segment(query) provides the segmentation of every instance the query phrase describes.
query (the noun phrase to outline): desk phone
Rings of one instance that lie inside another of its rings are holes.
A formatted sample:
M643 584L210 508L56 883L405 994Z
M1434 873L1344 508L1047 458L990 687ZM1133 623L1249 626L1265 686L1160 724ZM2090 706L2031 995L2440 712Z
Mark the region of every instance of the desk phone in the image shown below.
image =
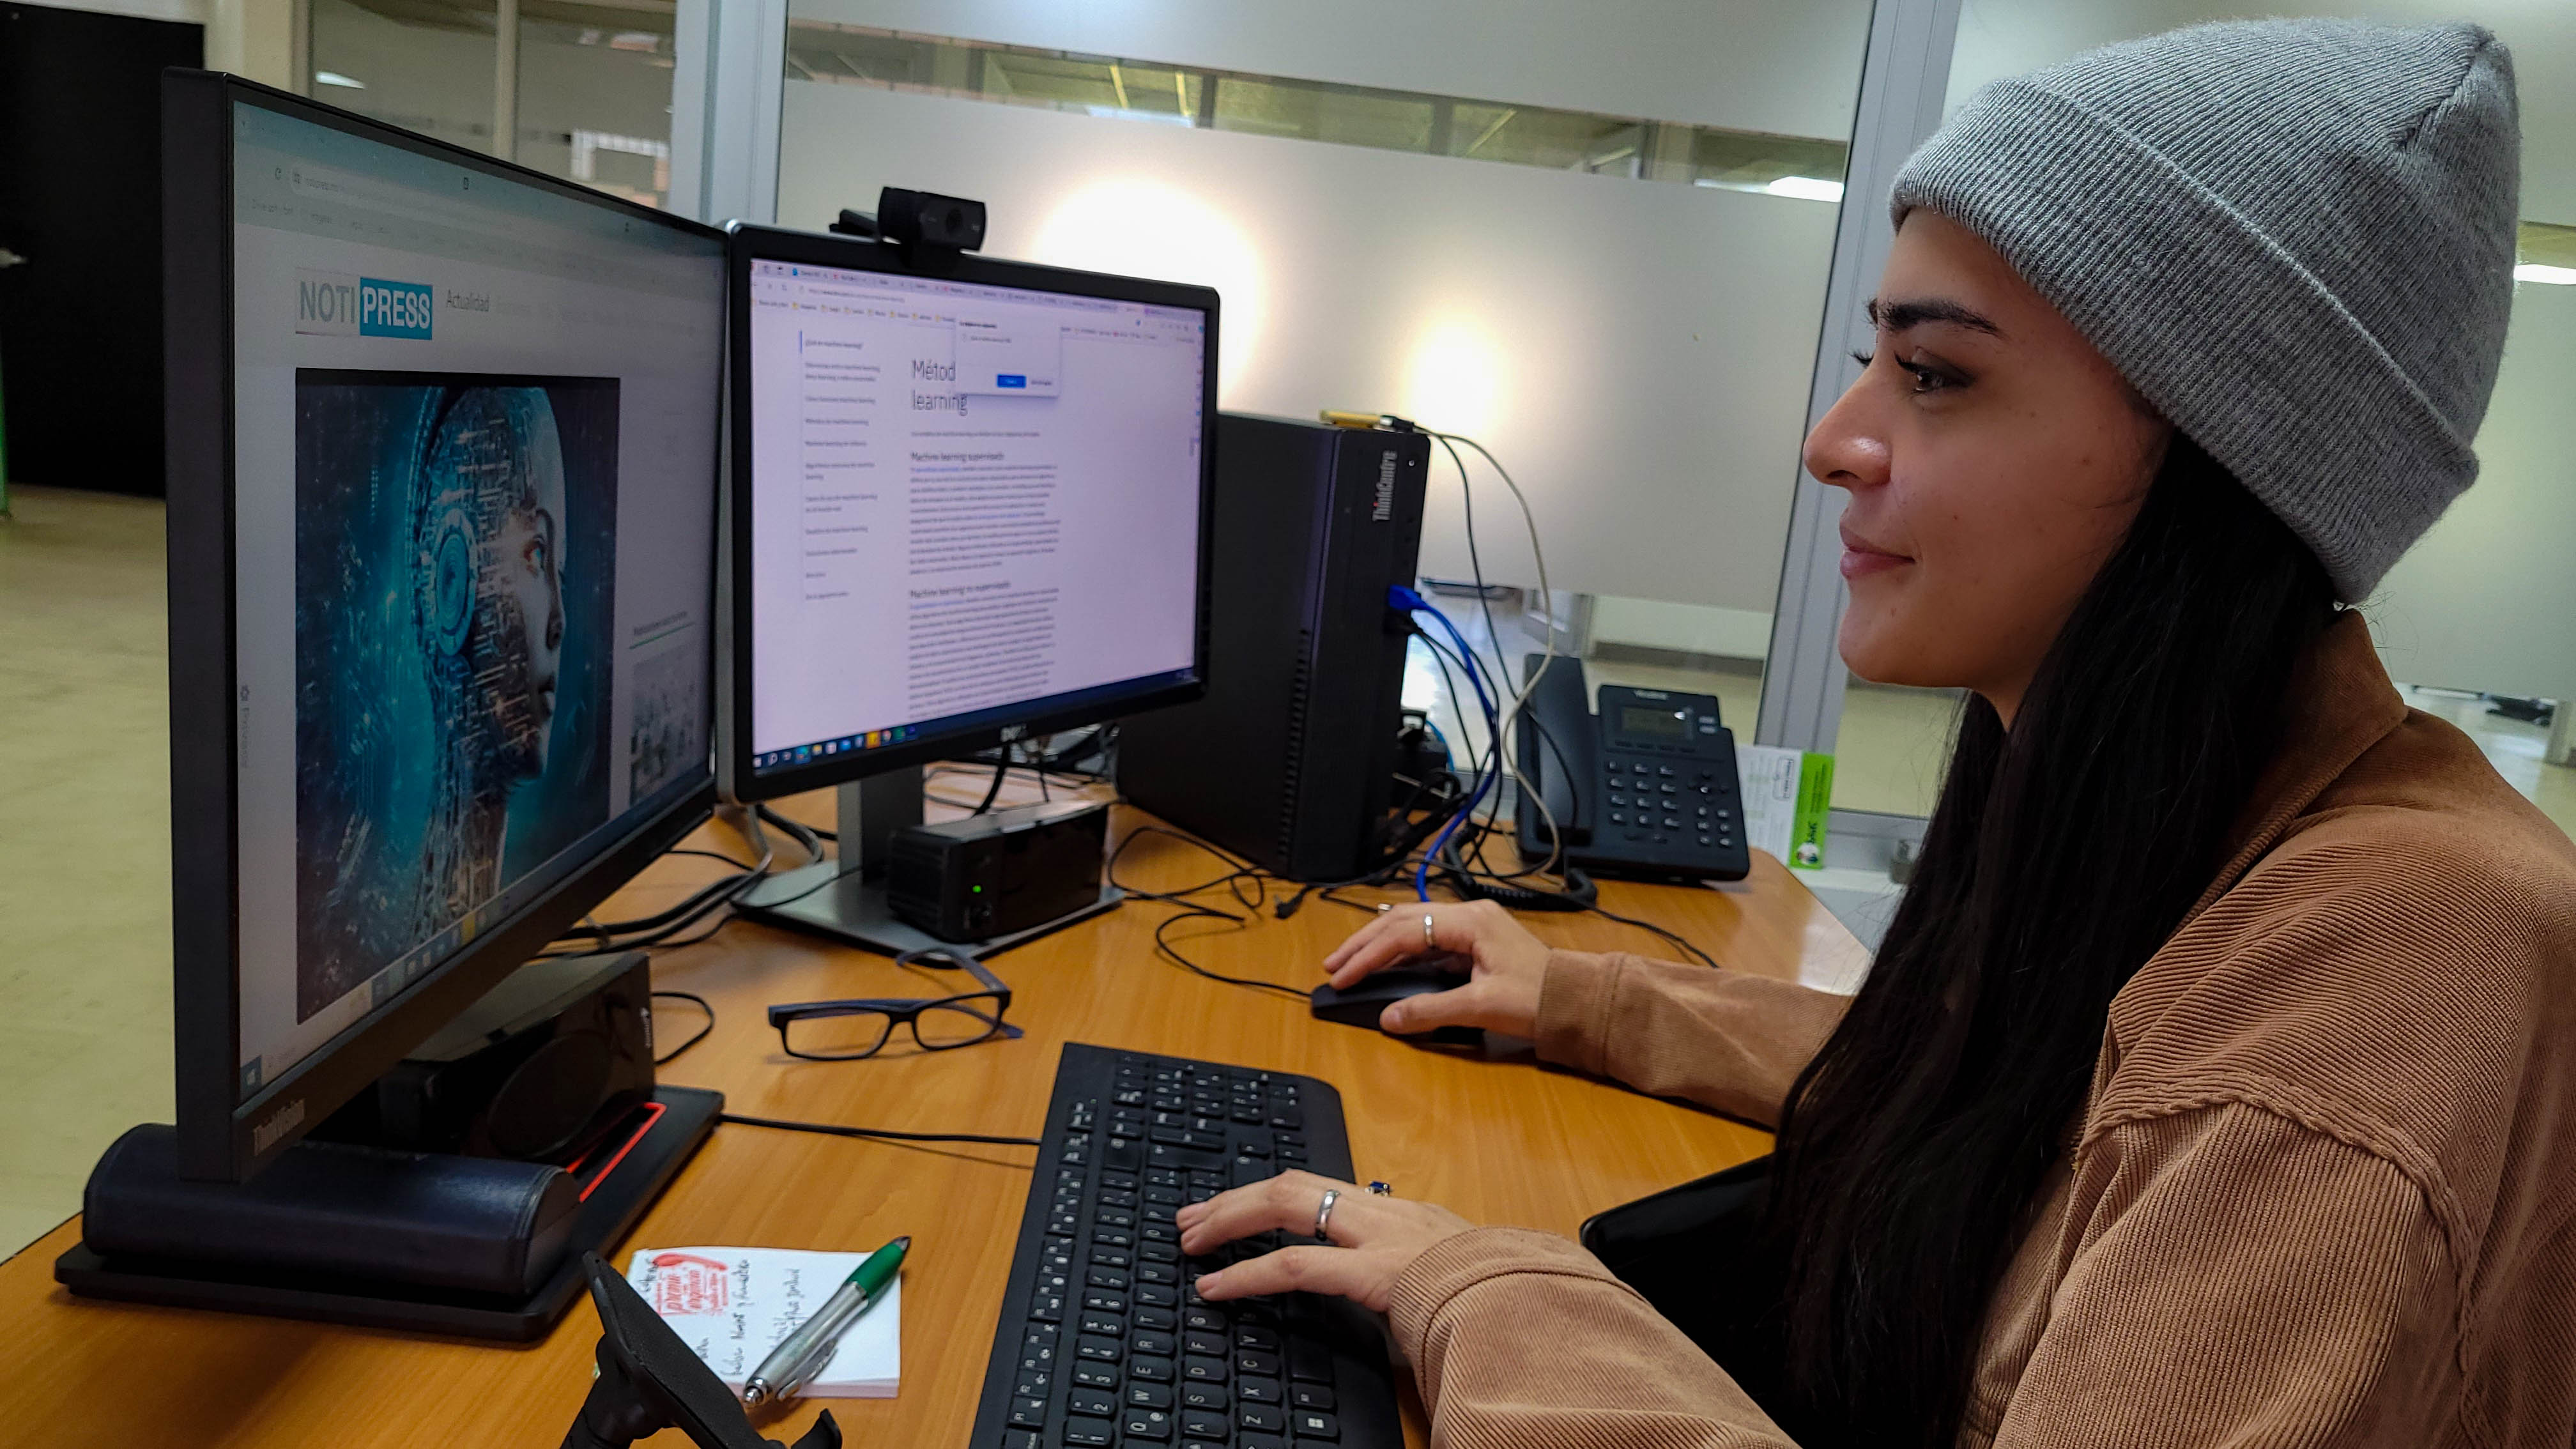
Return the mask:
M1732 736L1720 722L1719 702L1713 696L1611 685L1599 688L1597 714L1587 694L1579 661L1558 658L1540 679L1518 738L1518 763L1523 776L1537 784L1547 814L1524 803L1516 812L1516 836L1524 859L1539 860L1549 852L1548 817L1553 817L1566 863L1596 873L1662 878L1739 880L1751 872ZM1526 660L1524 679L1539 669L1540 655Z

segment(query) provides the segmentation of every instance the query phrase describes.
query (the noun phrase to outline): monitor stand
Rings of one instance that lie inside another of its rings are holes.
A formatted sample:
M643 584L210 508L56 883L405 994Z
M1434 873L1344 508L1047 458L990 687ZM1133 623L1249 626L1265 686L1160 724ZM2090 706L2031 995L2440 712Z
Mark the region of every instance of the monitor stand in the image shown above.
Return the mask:
M543 1338L585 1290L584 1254L609 1252L630 1230L711 1132L724 1103L720 1092L664 1084L617 1135L623 1149L592 1172L575 1172L581 1198L558 1264L537 1289L520 1297L465 1292L385 1279L359 1279L265 1268L210 1254L184 1258L108 1257L79 1242L56 1259L55 1279L79 1297L295 1318L374 1328L526 1343ZM181 1182L166 1168L158 1181L120 1183L178 1204L189 1191L211 1194L240 1190ZM287 1203L280 1217L290 1230L312 1230L314 1217ZM424 1169L435 1168L435 1154L420 1158ZM421 1204L415 1199L401 1205L417 1214ZM308 1152L310 1144L298 1144L286 1153ZM435 1170L424 1170L425 1181L436 1184Z
M884 875L893 834L924 819L924 771L917 765L845 783L836 792L837 829L841 857L772 876L742 898L737 907L744 918L814 934L885 955L932 949L965 949L984 959L1114 908L1126 897L1122 889L1103 883L1097 900L1036 926L976 942L949 942L898 919L887 904ZM846 865L855 849L856 868Z

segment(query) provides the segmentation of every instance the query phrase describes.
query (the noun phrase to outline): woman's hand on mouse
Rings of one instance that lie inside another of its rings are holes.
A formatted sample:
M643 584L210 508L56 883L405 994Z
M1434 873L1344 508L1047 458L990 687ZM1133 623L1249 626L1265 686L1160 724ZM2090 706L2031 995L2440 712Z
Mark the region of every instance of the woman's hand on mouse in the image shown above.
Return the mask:
M1391 1033L1417 1033L1449 1026L1476 1027L1524 1038L1533 1035L1550 948L1493 902L1402 904L1382 913L1347 939L1323 963L1333 986L1343 990L1390 966L1429 957L1454 956L1470 962L1469 978L1457 988L1398 1000L1386 1008L1378 1024Z

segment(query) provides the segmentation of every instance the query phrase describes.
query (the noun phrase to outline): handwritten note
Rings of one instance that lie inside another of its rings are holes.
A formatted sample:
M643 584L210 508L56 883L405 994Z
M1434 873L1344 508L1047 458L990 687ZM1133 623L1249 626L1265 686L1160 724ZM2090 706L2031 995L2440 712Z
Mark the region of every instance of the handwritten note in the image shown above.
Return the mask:
M868 1254L728 1247L637 1249L629 1263L629 1283L721 1380L738 1391L770 1351L831 1296ZM893 1397L900 1377L900 1276L844 1333L829 1364L802 1393L812 1398Z

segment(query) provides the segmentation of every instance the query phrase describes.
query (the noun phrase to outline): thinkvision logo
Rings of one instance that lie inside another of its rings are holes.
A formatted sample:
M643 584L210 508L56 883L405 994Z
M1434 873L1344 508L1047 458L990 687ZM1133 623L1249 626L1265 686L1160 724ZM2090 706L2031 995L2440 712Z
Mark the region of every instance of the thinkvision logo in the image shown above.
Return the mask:
M1397 460L1397 453L1388 450L1382 456L1370 516L1371 522L1385 522L1391 519Z
M297 334L333 336L356 336L425 340L432 338L433 289L424 283L370 278L299 268L295 275Z
M272 1114L267 1120L255 1126L253 1132L254 1153L264 1153L290 1132L303 1124L306 1116L305 1100L299 1097Z

